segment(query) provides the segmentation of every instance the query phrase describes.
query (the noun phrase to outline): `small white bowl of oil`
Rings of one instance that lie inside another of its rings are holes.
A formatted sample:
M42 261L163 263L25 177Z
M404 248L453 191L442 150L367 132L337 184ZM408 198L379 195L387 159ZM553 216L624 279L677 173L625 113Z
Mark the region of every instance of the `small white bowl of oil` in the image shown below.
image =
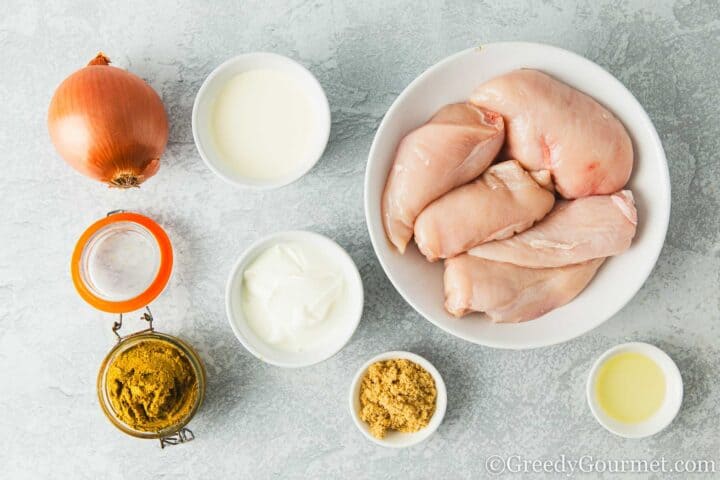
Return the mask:
M240 55L225 61L209 74L196 95L192 115L192 128L194 140L200 156L208 167L222 179L236 186L264 189L277 188L293 182L312 169L323 154L329 138L331 122L330 108L324 90L313 74L297 62L278 54L257 52Z
M642 438L656 434L668 426L679 412L683 397L683 382L679 369L672 359L663 351L652 345L640 342L632 342L616 346L603 353L594 364L590 372L586 390L587 400L591 411L599 423L612 433L627 438Z

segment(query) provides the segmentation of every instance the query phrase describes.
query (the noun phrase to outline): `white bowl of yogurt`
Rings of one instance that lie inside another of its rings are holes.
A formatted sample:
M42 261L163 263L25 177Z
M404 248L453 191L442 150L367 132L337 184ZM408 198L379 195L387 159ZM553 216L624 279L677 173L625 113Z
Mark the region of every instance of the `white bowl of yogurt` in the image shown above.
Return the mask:
M192 115L192 128L194 140L201 158L214 173L232 185L265 189L281 187L297 180L311 169L322 156L329 138L331 119L328 101L320 83L305 67L286 57L277 54L260 52L240 55L226 61L210 73L196 95Z
M286 231L269 235L252 244L239 258L230 273L226 288L226 311L231 328L244 347L258 358L268 363L283 367L302 367L318 363L331 357L344 347L351 338L361 319L364 299L362 280L355 264L345 250L332 240L322 235L305 231Z

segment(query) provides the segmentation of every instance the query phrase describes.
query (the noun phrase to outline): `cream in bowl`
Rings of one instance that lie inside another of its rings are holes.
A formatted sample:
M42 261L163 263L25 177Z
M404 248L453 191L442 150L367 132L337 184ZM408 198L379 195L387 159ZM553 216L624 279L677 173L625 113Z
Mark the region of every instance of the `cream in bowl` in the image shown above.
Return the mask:
M347 343L357 326L362 315L363 301L362 281L353 261L341 247L326 237L311 232L291 231L274 234L255 243L240 258L229 276L226 294L227 313L232 328L240 342L252 353L263 361L283 367L299 367L313 364L331 357Z
M234 57L216 68L207 78L198 92L193 109L192 124L194 138L200 155L211 170L227 181L235 185L268 188L283 186L297 179L311 169L322 155L328 140L330 128L330 113L327 99L320 84L309 71L289 58L269 53L252 53Z
M670 424L678 412L682 402L683 390L682 378L676 365L666 353L654 346L644 343L637 342L619 345L607 351L597 360L592 369L587 383L587 398L591 411L601 425L615 434L629 438L639 438L652 435L660 431Z
M355 424L365 437L377 444L393 448L403 448L417 444L430 437L437 429L444 417L447 403L447 394L444 382L440 374L433 365L421 356L409 352L394 351L381 354L369 360L358 371L351 385L349 403L350 412Z

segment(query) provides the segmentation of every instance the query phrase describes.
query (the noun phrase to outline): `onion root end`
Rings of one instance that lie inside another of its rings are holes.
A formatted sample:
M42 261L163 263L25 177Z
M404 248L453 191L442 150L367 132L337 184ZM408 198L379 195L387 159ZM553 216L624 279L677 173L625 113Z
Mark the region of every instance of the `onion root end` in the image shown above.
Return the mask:
M144 180L143 176L139 176L133 173L129 172L123 172L118 174L108 182L108 186L112 188L128 189L129 188L138 188L143 181Z

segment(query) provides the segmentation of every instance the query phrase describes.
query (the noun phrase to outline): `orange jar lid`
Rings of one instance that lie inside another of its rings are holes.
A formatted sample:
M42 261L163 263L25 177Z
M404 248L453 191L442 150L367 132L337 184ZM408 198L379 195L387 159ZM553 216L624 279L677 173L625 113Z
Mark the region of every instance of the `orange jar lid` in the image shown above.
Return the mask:
M99 310L111 313L125 313L141 309L149 304L162 293L169 280L172 269L173 255L170 239L160 225L146 216L131 212L110 213L87 228L80 237L72 254L71 272L74 285L81 297L88 303Z

